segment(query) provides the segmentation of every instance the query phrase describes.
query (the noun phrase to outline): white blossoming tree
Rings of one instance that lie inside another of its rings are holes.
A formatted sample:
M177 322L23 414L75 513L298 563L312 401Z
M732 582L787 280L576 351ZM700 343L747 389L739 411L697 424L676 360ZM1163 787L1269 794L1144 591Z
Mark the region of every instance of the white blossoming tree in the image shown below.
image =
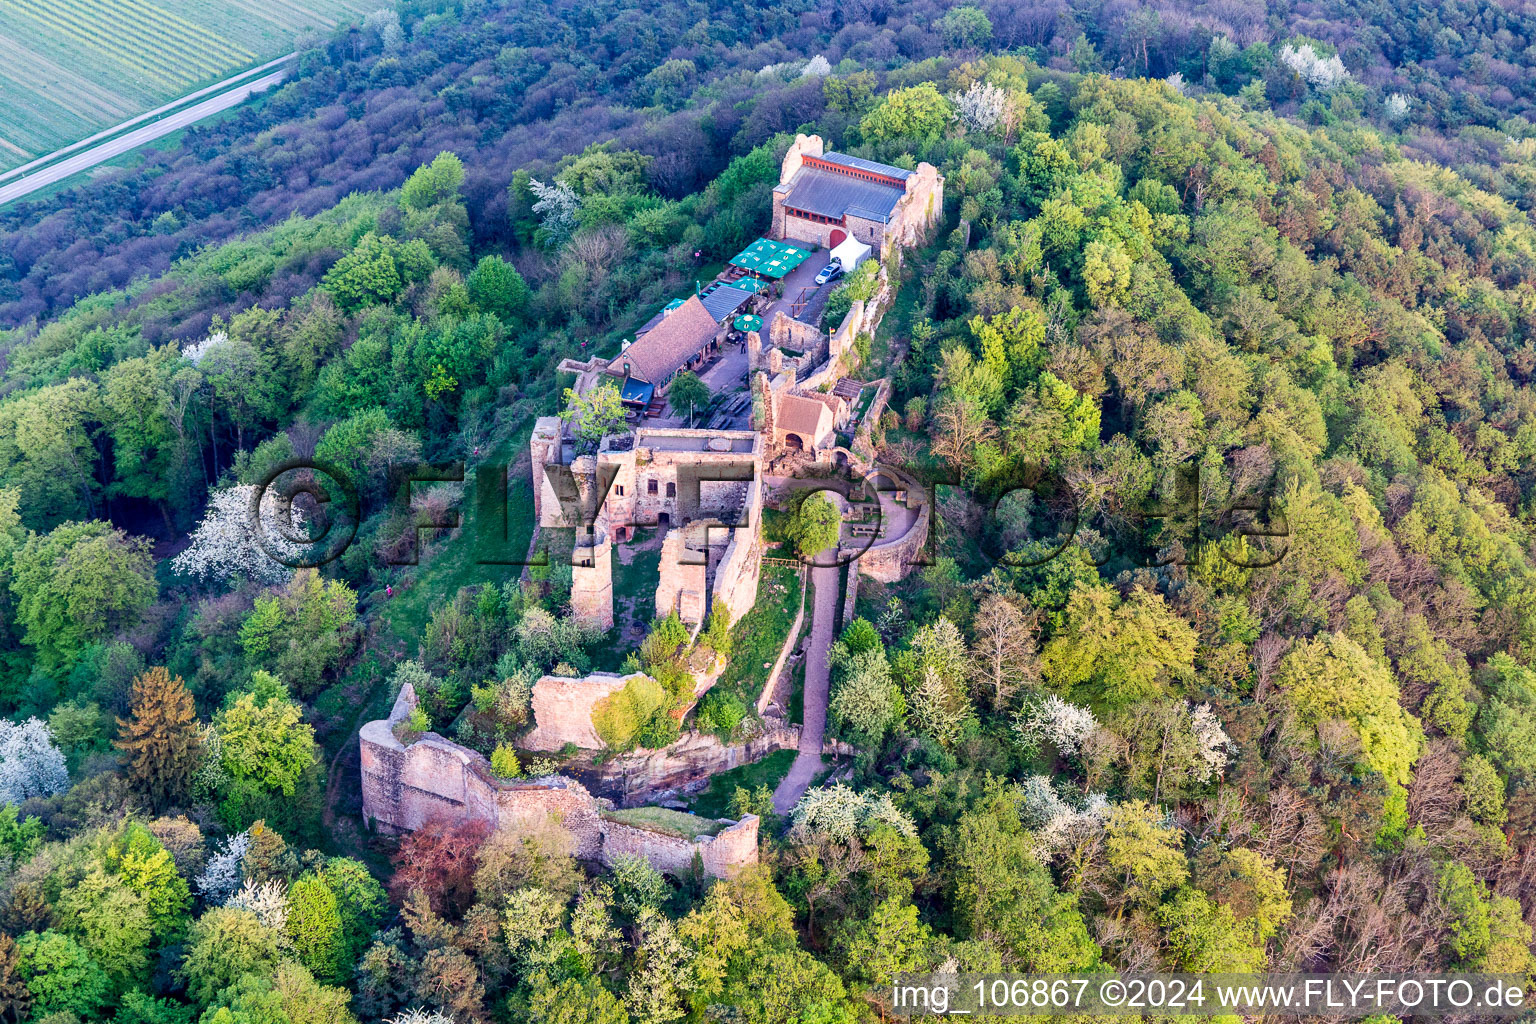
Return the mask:
M973 83L966 92L952 94L956 119L968 130L979 132L992 132L1002 124L1007 113L1010 100L1006 90L988 83L978 81Z
M19 724L0 720L0 804L17 804L31 797L49 796L67 789L70 783L65 756L55 743L52 732L46 723L34 717Z
M834 786L807 790L792 813L791 838L798 842L822 839L845 843L867 832L878 824L888 825L906 838L916 838L916 826L909 816L896 807L887 793L876 796L856 791L845 784L840 783Z
M1014 729L1021 741L1030 746L1050 743L1063 755L1071 756L1079 752L1087 739L1099 726L1090 710L1070 703L1055 695L1048 695L1038 700L1026 703L1015 716Z
M547 184L533 178L528 185L537 198L532 208L533 212L540 217L542 226L550 235L562 240L570 235L576 225L581 199L567 183L556 181Z
M224 906L251 911L263 925L280 933L285 933L288 914L288 904L285 887L278 879L270 879L259 884L247 878L241 888L228 898Z
M280 584L292 579L295 570L287 563L297 563L305 548L290 538L304 535L303 515L296 509L285 515L278 496L270 489L263 494L260 509L260 525L267 547L260 544L250 514L250 507L255 491L254 485L238 485L212 493L204 517L192 534L190 546L172 559L172 568L179 574L204 581L232 585L248 579L263 584Z
M1210 781L1222 775L1230 759L1232 742L1224 730L1221 721L1208 704L1202 704L1193 708L1191 712L1192 730L1198 745L1198 753L1202 769L1201 776L1203 781Z
M831 74L832 68L826 57L818 54L810 59L800 73L800 77L805 78L810 77L823 78Z
M250 846L249 832L241 832L226 839L219 851L210 856L203 872L194 880L198 891L208 905L222 905L240 887L243 874L242 861Z
M228 340L227 334L222 331L218 331L199 341L186 346L182 350L182 356L194 364L198 364L215 349L225 344Z
M1336 54L1326 58L1321 58L1311 44L1304 43L1299 46L1285 45L1280 49L1279 60L1310 85L1322 91L1330 90L1346 82L1351 76Z
M385 1024L454 1024L454 1019L450 1016L437 1009L430 1010L420 1007L413 1007L403 1011L396 1016L385 1020Z

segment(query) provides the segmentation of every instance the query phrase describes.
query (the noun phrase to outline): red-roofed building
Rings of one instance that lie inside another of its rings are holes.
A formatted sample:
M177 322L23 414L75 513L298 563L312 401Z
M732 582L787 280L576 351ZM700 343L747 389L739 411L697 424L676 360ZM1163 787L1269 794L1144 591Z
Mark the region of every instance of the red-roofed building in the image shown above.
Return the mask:
M642 381L653 386L657 393L663 392L674 375L691 364L700 364L712 351L723 328L697 296L690 296L688 300L664 315L661 320L639 337L608 364L608 373L617 377Z
M944 179L930 163L920 163L914 171L825 150L820 136L797 135L782 164L780 185L774 190L772 238L812 243L830 249L852 237L871 246L879 258L884 259L892 247L915 245L942 216Z

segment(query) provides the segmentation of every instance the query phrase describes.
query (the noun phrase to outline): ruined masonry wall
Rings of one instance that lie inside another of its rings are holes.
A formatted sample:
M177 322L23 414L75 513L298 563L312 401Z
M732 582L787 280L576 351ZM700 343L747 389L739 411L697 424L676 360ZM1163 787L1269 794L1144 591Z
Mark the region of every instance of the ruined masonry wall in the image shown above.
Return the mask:
M484 821L492 827L524 827L553 815L575 839L577 856L596 858L602 846L602 824L597 803L583 785L557 776L537 782L503 782L490 775L488 761L479 754L429 732L406 748L394 735L393 726L407 717L416 705L416 693L408 684L401 692L388 719L366 723L360 732L362 797L365 818L391 831L415 830L432 819Z
M750 611L755 602L761 571L762 546L756 529L741 528L733 531L733 536L715 573L713 597L717 597L724 601L733 624Z
M534 684L532 695L532 708L536 725L524 741L524 746L531 750L558 751L568 742L585 749L604 749L606 745L592 724L592 711L596 704L609 695L622 689L632 679L642 677L639 673L629 675L595 672L585 677L574 678L545 675Z
M757 841L759 818L749 814L714 836L689 840L602 818L603 805L580 783L557 775L534 781L503 781L490 776L488 761L481 755L428 732L407 747L394 736L393 726L407 717L417 704L414 690L407 684L398 697L389 718L365 723L360 734L364 818L389 831L413 831L432 819L484 822L493 828L524 829L552 820L573 835L577 857L611 864L620 853L641 855L660 871L676 874L689 872L696 854L711 877L727 877L758 860Z
M714 877L729 877L746 864L756 862L759 819L754 815L749 815L712 837L702 837L693 841L610 820L603 820L604 840L600 857L604 864L611 867L620 856L641 856L660 872L684 877L691 870L695 853L699 855L705 874Z
M856 549L843 548L841 553L844 557L857 556L859 572L879 581L889 583L903 578L911 569L913 561L927 540L930 524L931 504L924 501L917 519L902 537L886 543L875 545L861 552Z

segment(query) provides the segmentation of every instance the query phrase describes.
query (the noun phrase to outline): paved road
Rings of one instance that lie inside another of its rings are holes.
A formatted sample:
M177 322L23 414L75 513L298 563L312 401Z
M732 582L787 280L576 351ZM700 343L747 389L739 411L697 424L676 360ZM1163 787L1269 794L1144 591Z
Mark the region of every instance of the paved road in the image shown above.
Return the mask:
M713 393L735 388L741 385L747 376L748 368L748 360L745 352L741 350L738 343L734 344L728 343L724 355L700 377Z
M804 714L798 754L788 773L774 792L773 802L775 813L786 814L791 811L823 768L822 752L829 695L829 652L832 644L835 619L842 597L839 586L840 573L837 566L811 568L811 574L815 589L809 647L807 651L804 687ZM828 549L816 561L833 561L836 551Z
M232 108L255 94L271 88L282 81L287 71L283 68L232 88L208 99L96 146L0 187L0 205L55 183L213 115Z
M783 298L775 301L763 314L765 327L771 324L775 315L781 311L787 316L794 317L793 303L805 288L815 288L816 292L812 298L810 304L801 314L799 318L803 323L815 323L832 289L839 282L835 281L826 286L815 286L815 276L826 266L829 257L826 250L815 252L803 263L783 279Z

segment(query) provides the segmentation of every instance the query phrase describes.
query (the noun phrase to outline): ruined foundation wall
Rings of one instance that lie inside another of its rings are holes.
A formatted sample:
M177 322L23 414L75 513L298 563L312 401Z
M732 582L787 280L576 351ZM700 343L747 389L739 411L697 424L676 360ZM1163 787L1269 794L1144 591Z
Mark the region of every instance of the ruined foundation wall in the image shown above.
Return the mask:
M643 677L638 672L630 675L595 672L584 677L574 678L545 675L536 682L532 691L532 709L536 724L534 729L525 739L523 745L529 749L543 751L558 751L570 742L583 749L604 749L606 745L592 724L592 711L599 701L624 687L632 679Z
M778 750L799 748L800 727L773 719L773 725L749 740L726 744L713 734L689 732L664 750L634 750L580 773L582 780L595 792L624 807L637 806L670 796L699 791L708 785L710 776L761 759Z
M865 550L843 548L841 554L845 557L857 557L859 572L879 581L888 583L903 579L910 571L914 560L926 542L931 523L930 519L931 505L925 502L921 508L917 519L903 536L893 541L872 546Z
M393 728L414 710L418 698L408 684L398 697L389 718L365 723L360 733L363 816L382 829L395 832L415 830L433 819L451 822L480 821L495 829L525 830L552 822L573 835L576 856L609 864L622 852L643 856L660 871L681 875L690 870L696 853L710 876L726 877L757 861L758 818L747 815L715 836L691 840L605 819L601 812L612 804L597 800L582 783L558 775L532 781L506 781L493 778L484 756L429 732L406 746L394 735Z
M659 871L682 877L691 871L694 858L697 853L707 875L714 877L731 877L745 865L756 862L759 819L754 815L747 815L713 837L702 836L692 840L610 820L603 820L604 838L601 854L602 863L610 867L622 856L641 856Z

